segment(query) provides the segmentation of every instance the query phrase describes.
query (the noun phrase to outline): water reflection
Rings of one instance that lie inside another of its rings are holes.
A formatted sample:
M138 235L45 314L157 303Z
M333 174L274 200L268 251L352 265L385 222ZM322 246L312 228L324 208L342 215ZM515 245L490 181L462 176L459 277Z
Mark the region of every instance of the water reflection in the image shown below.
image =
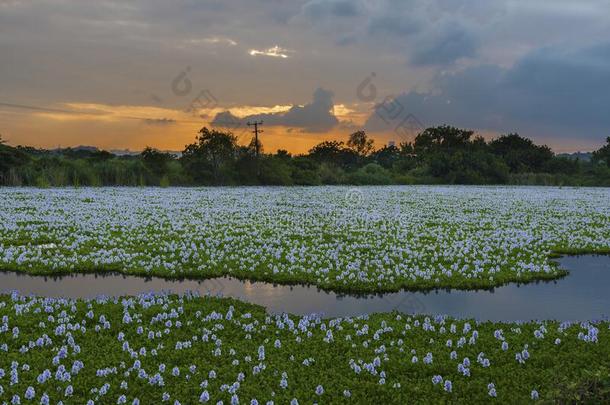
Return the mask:
M90 298L102 295L112 296L131 295L152 291L169 291L175 293L194 291L204 294L228 296L264 306L272 313L287 312L297 314L322 313L327 316L347 316L396 310L408 313L446 314L454 317L501 321L544 319L573 320L588 320L606 318L610 313L610 295L607 290L610 283L610 256L586 255L559 258L560 265L570 271L569 275L560 280L519 285L512 284L487 291L437 290L425 293L402 292L363 297L321 291L314 287L273 285L268 283L241 281L230 278L220 278L201 281L193 280L166 280L158 278L147 279L134 276L81 274L56 277L29 276L16 273L0 273L0 291L17 290L21 293L53 297Z

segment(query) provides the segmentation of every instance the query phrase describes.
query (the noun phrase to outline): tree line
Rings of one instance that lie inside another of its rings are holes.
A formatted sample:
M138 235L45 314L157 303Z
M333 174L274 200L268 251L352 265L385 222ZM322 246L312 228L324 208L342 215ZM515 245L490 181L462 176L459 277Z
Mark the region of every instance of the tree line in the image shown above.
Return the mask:
M537 145L531 140L513 132L488 141L472 131L445 125L426 129L419 133L413 141L376 148L374 141L363 130L350 134L345 141L329 140L316 145L305 154L293 155L285 150L279 150L275 153L264 153L260 142L257 149L254 139L249 145L239 145L233 133L204 127L198 133L194 142L186 146L180 156L147 147L139 155L116 155L107 151L92 149L71 149L47 150L24 146L8 146L0 137L0 185L11 186L208 186L231 185L307 185L340 184L369 185L398 184L501 184L610 186L610 139L587 160L556 155L547 145Z

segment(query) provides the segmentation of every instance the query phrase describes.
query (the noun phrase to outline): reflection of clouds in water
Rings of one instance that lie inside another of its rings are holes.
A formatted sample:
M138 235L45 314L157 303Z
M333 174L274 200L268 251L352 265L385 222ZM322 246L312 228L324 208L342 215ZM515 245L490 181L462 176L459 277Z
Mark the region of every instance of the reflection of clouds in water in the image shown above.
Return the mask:
M225 292L226 294L236 298L243 298L244 300L268 307L288 302L294 296L289 286L274 285L270 283L258 282L242 281L230 278L229 285ZM225 283L227 283L225 278Z
M211 295L218 296L223 295L223 291L225 290L225 284L223 278L214 278L212 279L205 280L204 285L205 293Z
M272 313L288 312L297 315L321 313L328 317L351 316L376 312L387 312L395 310L406 313L445 314L453 317L511 321L518 320L545 319L575 320L600 319L610 314L610 296L607 292L607 286L610 281L610 256L582 256L578 258L566 258L561 260L562 267L572 271L568 277L555 281L498 287L493 291L433 291L426 293L407 292L361 297L325 292L313 287L276 285L260 282L242 281L230 278L219 278L204 280L169 280L119 275L72 274L64 277L40 277L8 272L0 273L0 292L16 290L23 294L31 294L54 297L64 296L70 298L93 298L104 295L109 296L137 295L141 293L169 291L179 294L195 291L202 295L233 297L266 307Z

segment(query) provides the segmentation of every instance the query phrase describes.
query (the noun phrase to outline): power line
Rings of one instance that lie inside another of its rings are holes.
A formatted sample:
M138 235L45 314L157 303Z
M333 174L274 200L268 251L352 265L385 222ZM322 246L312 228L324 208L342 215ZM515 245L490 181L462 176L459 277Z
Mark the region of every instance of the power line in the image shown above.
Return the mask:
M238 143L243 142L246 136L247 136L247 132L243 126L243 122L239 120L229 121L220 121L214 120L209 122L210 126L219 128L222 130L230 132L237 137Z

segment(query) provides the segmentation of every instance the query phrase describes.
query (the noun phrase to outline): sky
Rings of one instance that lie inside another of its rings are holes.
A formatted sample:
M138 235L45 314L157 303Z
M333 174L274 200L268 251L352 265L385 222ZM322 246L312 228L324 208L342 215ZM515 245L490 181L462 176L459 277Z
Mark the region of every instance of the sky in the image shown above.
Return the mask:
M471 129L490 139L514 131L552 147L557 152L587 151L600 147L610 133L610 2L606 0L497 0L303 0L173 0L91 1L69 0L0 0L0 135L11 145L24 144L47 148L86 145L110 149L139 150L149 145L164 150L182 150L203 126L232 131L241 143L248 143L252 134L246 123L263 120L262 144L267 153L281 148L299 154L325 139L346 140L349 133L363 129L376 140L376 145L409 141L424 127L445 124Z

